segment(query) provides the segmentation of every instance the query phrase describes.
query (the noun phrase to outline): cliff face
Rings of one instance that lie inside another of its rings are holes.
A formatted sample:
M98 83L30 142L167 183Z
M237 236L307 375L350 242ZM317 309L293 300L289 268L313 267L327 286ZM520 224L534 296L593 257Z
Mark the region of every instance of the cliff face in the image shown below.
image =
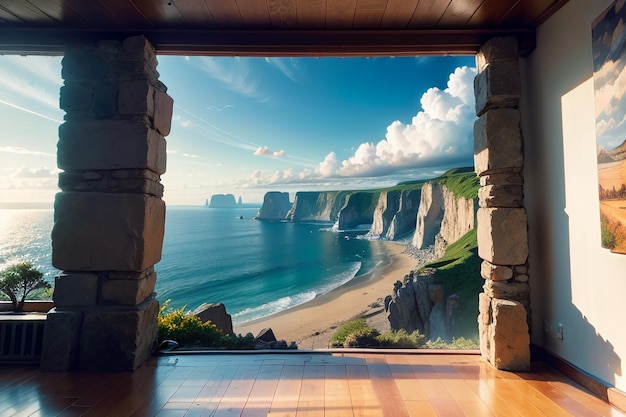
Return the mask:
M292 205L289 200L289 193L283 192L267 192L264 196L263 204L254 219L262 220L279 221L285 219Z
M344 206L346 201L350 194L355 193L350 191L331 191L327 192L297 192L295 196L293 204L286 217L287 221L298 222L317 221L334 223L338 216L339 212Z
M396 190L381 192L374 214L372 225L369 235L394 240L413 231L416 225L416 215L420 202L421 189L398 191Z
M371 224L372 222L374 210L378 199L378 193L370 192L356 192L349 195L345 205L339 212L336 224L338 229L341 230L353 229L362 224Z
M428 182L422 188L420 207L417 214L416 229L413 239L413 245L420 249L435 245L435 252L438 257L443 256L446 247L460 238L475 227L475 215L477 208L477 200L457 196L444 185Z
M233 194L213 194L210 200L209 207L214 208L233 208L237 206L235 198Z

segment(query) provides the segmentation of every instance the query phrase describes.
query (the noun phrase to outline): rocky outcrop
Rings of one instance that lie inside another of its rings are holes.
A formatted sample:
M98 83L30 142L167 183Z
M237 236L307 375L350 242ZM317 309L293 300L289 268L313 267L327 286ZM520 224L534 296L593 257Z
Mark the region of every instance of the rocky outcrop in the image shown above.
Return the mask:
M374 212L371 230L368 234L370 236L392 240L399 238L413 231L416 225L416 216L420 202L421 190L416 189L412 190L393 190L381 192Z
M356 192L347 196L345 206L341 208L337 217L336 226L337 230L349 230L365 224L370 225L372 222L374 210L378 199L378 193L370 192Z
M200 319L203 323L210 322L214 324L218 329L227 334L234 334L233 329L231 315L228 314L223 303L204 303L194 310L192 314Z
M403 329L410 333L417 330L431 340L441 339L448 340L456 334L456 322L458 321L459 297L454 294L446 298L443 285L435 283L434 270L427 270L417 276L412 272L404 277L404 281L396 281L392 294L385 299L385 309L391 330L399 330Z
M233 194L215 194L211 196L209 204L209 208L233 208L237 206L235 198Z
M474 229L476 222L477 200L457 196L444 185L428 182L422 188L420 207L417 214L416 229L413 239L413 245L420 249L434 244L437 257L442 257L448 245L454 243L468 232Z
M285 219L292 205L289 199L289 193L272 191L265 193L263 203L254 219L262 220L277 221L281 221Z
M417 330L431 340L441 339L448 340L450 335L456 334L456 322L458 321L459 297L453 294L446 298L443 285L435 283L435 274L433 269L428 269L416 276L413 272L405 276L403 281L397 281L394 285L393 293L385 299L385 311L392 330L399 330L403 329L410 333Z

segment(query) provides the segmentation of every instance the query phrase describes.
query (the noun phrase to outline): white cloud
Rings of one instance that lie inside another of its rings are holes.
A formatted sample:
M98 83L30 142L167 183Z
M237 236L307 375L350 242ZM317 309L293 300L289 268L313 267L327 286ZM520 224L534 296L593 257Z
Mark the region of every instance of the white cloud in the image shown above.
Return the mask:
M243 60L238 57L231 58L229 57L201 57L202 68L212 77L222 83L225 87L238 93L247 96L257 97L258 95L255 81L251 78L249 65L247 60Z
M359 146L353 155L343 161L337 168L333 169L335 155L330 153L320 165L320 173L328 177L336 175L351 177L362 177L388 175L401 170L441 165L454 161L471 160L473 145L473 123L475 119L474 108L473 81L475 74L475 69L467 67L458 68L450 76L446 89L431 88L424 93L420 101L423 110L417 113L409 125L396 120L389 125L384 139L376 143L364 143Z
M11 174L11 177L18 178L48 178L55 177L59 171L55 169L53 170L46 168L42 167L37 169L31 169L26 167L22 167L17 170Z
M276 68L286 77L293 81L298 82L298 70L296 65L297 61L293 60L293 58L266 57L264 60L272 66Z
M277 157L277 158L285 156L285 150L275 151L270 150L267 146L260 146L254 151L254 155L261 156L270 156Z
M0 146L0 152L18 154L26 155L47 156L54 157L57 155L44 152L32 150L20 147L12 146Z

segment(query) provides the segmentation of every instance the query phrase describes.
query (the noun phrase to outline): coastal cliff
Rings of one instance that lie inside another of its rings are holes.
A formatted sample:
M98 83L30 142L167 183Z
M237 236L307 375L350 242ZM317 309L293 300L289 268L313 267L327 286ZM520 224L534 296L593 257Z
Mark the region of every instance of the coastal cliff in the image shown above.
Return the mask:
M346 202L339 212L337 218L335 226L339 230L346 230L353 229L360 225L371 224L379 193L365 191L363 192L355 192L347 196Z
M271 192L267 192L264 196L263 203L254 219L273 221L281 221L285 219L292 206L291 202L289 200L289 193L273 191Z
M447 246L455 242L475 227L478 204L476 194L478 187L477 180L473 174L467 174L456 178L455 182L448 184L443 181L433 181L425 183L422 188L420 205L417 214L415 234L412 243L416 248L421 249L434 245L436 257L441 257L445 252Z
M337 220L339 212L345 205L348 198L355 191L326 191L322 192L297 192L295 196L293 204L290 210L286 216L286 220L296 223L301 222L322 222L333 223Z
M372 226L368 234L369 236L395 240L413 231L416 225L416 215L420 202L421 190L418 188L414 189L381 191L373 216Z

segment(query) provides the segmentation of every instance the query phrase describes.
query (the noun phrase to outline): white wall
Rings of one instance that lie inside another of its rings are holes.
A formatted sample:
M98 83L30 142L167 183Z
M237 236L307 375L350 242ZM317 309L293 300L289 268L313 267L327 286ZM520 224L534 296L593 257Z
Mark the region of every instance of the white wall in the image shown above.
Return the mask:
M522 61L523 97L521 105L523 134L525 142L525 201L529 218L531 290L533 317L532 340L583 370L626 392L626 379L621 358L626 359L626 255L613 254L601 248L597 178L591 38L591 22L611 4L613 0L570 0L561 10L541 26L537 33L537 47L530 56ZM563 323L563 340L556 339L555 330L558 323ZM550 331L544 332L544 319Z

